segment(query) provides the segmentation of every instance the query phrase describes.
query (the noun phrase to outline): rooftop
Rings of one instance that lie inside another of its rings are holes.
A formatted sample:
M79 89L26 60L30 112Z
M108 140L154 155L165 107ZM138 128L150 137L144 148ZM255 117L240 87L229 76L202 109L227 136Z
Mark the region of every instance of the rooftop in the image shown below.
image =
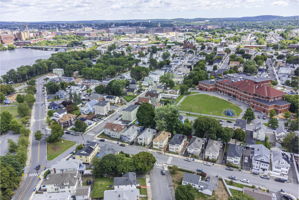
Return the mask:
M134 104L129 106L122 111L125 111L130 112L138 108L138 105Z

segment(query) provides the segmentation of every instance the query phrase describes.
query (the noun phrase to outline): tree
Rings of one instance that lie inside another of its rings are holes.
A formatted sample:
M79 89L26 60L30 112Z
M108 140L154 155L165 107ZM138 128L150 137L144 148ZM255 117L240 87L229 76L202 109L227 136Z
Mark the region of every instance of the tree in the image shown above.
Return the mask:
M17 143L15 143L12 139L8 139L8 146L9 144L8 151L11 153L15 153L18 147Z
M20 132L20 130L22 126L16 119L15 119L11 120L11 121L9 125L10 126L10 130L17 134L21 133Z
M160 77L160 82L165 84L167 86L165 87L172 88L175 86L174 80L173 82L172 78L172 75L169 73L167 73L165 74Z
M106 87L103 85L99 85L95 87L95 89L96 93L101 94L105 94L106 92Z
M204 137L213 139L217 139L217 133L222 131L222 128L218 120L212 118L201 116L194 121L193 127L194 133L194 134L199 137Z
M34 95L30 94L26 94L24 98L24 101L29 105L27 106L32 107L33 103L34 105L35 100Z
M156 161L155 157L150 153L148 152L140 152L140 153L133 155L132 159L135 167L136 172L140 174L143 174L148 172L153 168Z
M270 110L269 114L270 118L272 118L277 115L276 110Z
M16 101L19 103L23 103L25 99L25 96L20 94L19 93L16 97Z
M279 121L275 118L270 118L268 122L269 127L271 127L273 129L277 129L279 125L278 122Z
M154 128L155 126L155 110L154 106L148 103L144 103L139 106L136 116L139 123L141 125L148 128Z
M3 103L4 99L5 101L5 96L1 91L0 94L0 103Z
M0 115L0 132L1 134L6 133L9 129L10 131L10 124L12 120L13 117L12 117L11 113L7 112L9 111L3 111Z
M77 144L76 151L78 151L84 148L84 145L83 144L79 144L78 146Z
M246 132L239 128L237 129L235 129L234 132L233 138L239 140L239 141L243 141L244 143L246 136Z
M297 135L293 132L290 133L289 132L283 140L282 145L288 152L290 152L297 153L298 155L299 151L299 139L298 135Z
M244 73L255 74L257 73L257 67L255 61L251 60L249 60L245 62L244 65Z
M234 130L230 128L226 127L224 129L223 127L220 135L218 135L218 138L221 138L223 142L227 142L226 143L230 141L230 140L233 136L234 134Z
M47 142L52 143L59 141L63 135L64 134L63 129L57 122L52 122L52 124L50 126L51 130L51 134L49 137L48 135Z
M175 193L175 200L194 200L195 198L194 193L191 191L194 191L194 188L190 185L180 185L176 188Z
M284 99L290 103L291 103L290 107L289 111L290 109L290 112L297 113L295 114L299 115L299 103L298 98L299 100L299 95L286 95L285 94Z
M106 88L106 93L110 94L111 95L120 96L124 94L124 88L125 88L127 84L128 86L128 81L124 80L113 80L109 82Z
M52 117L55 112L54 110L48 110L47 115L48 117Z
M162 55L163 60L167 60L170 56L170 53L168 52L164 52Z
M183 84L181 85L180 86L180 95L185 95L189 94L189 90L188 92L189 88L187 85Z
M253 110L251 108L247 108L247 109L243 116L243 119L247 121L247 123L249 123L256 118L255 117Z
M299 130L299 119L298 118L294 120L292 120L290 121L289 130L291 131L295 131Z
M47 93L51 94L55 94L58 90L59 92L60 86L60 85L54 82L48 82L45 86L47 90Z
M92 161L94 167L93 170L93 175L96 177L102 177L108 175L119 175L118 172L117 167L120 163L120 160L119 160L117 155L111 154L107 154L109 155L105 155L102 159L96 158Z
M137 66L133 68L132 68L130 72L131 77L136 80L139 81L141 80L149 74L149 68L142 67L138 66Z
M161 131L164 130L173 133L177 130L178 127L181 122L179 120L179 114L178 110L175 106L167 105L165 106L164 106L157 108L155 112L155 116L156 128Z
M19 104L18 104L17 108L18 114L20 117L24 117L29 115L30 114L30 110L29 106L25 103L21 103Z
M74 130L80 132L85 132L85 131L87 127L86 123L80 120L78 120L75 122L75 126Z
M39 130L35 132L35 139L40 141L41 140L43 135L41 131Z
M287 119L289 119L291 117L291 113L288 111L284 113L284 117Z

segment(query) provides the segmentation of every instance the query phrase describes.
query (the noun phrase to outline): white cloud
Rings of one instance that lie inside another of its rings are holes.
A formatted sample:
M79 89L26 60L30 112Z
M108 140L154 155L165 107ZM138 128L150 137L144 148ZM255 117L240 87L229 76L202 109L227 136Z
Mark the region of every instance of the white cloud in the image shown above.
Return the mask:
M36 21L59 20L81 20L104 19L130 19L169 18L184 17L188 18L199 17L231 17L268 14L284 15L294 15L295 11L290 4L297 4L299 0L25 0L0 0L0 21ZM284 6L284 10L278 10L278 6Z

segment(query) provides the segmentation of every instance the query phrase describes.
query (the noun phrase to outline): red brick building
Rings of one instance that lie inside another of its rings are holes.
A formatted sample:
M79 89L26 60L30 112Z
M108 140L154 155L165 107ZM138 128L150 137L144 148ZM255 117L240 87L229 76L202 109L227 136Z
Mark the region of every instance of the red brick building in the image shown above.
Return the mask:
M271 87L271 80L249 80L251 79L237 80L235 81L227 79L226 79L216 81L212 80L202 81L198 83L198 89L206 91L216 91L233 97L236 99L246 103L250 105L254 109L261 112L267 113L271 110L275 110L279 113L285 112L289 110L290 103L283 100L284 92L278 90Z

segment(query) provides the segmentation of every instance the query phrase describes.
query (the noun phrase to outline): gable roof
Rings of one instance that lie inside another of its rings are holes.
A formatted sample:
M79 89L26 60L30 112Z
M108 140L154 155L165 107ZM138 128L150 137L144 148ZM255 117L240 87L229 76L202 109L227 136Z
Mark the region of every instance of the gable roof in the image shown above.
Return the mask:
M108 122L108 124L107 122L104 128L106 129L110 129L112 131L116 132L120 132L124 130L125 128L125 126L124 125L112 123Z
M188 148L192 148L190 149L197 148L202 148L204 143L205 143L206 140L205 139L193 136L190 141Z
M227 156L230 157L241 157L242 155L242 149L243 149L240 145L232 144L228 144Z
M194 174L190 173L184 173L183 179L182 181L193 184L198 185L199 181L201 180L199 175Z
M129 172L125 174L121 177L115 177L114 180L114 186L129 185L137 185L136 174L135 172Z
M178 145L182 144L182 143L186 138L186 136L181 134L175 134L171 139L169 142L170 145Z

